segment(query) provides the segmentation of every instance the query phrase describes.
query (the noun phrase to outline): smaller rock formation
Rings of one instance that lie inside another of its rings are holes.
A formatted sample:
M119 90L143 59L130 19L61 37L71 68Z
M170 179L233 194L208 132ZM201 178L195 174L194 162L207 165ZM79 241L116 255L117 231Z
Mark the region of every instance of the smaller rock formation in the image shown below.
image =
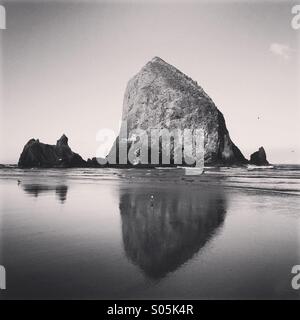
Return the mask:
M268 163L266 156L266 153L263 147L260 147L258 151L254 152L250 157L250 161L249 163L254 165L261 166L269 165L269 161Z
M54 167L60 167L64 168L69 167L86 167L86 161L82 159L80 155L72 151L68 144L68 139L65 135L61 135L63 136L57 141L56 145L52 145L46 144L39 142L39 140L31 139L27 142L19 159L18 166L24 168L41 167L45 168Z
M93 157L92 159L88 158L87 162L87 166L93 168L101 167L105 167L106 165L105 166L106 162L106 159L102 158Z

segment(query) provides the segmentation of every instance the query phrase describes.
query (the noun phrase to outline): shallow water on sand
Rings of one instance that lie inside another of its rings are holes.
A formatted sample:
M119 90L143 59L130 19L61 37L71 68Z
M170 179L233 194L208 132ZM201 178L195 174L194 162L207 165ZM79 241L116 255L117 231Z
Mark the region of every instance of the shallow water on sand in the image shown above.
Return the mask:
M200 176L186 176L180 170L114 169L79 169L23 170L12 168L0 169L1 223L1 238L2 256L0 262L7 269L7 291L0 291L0 299L13 298L29 299L34 298L130 299L165 298L191 299L234 298L298 298L300 294L291 287L291 267L300 263L300 168L296 166L278 166L270 170L250 171L240 168L207 168L205 174Z

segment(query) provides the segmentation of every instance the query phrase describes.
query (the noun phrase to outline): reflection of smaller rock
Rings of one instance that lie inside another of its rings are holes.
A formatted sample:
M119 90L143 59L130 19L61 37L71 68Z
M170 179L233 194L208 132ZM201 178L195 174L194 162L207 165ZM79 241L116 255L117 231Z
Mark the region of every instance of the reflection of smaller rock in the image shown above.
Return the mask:
M59 185L53 186L49 185L33 184L23 184L21 185L24 191L31 196L38 197L40 194L55 191L56 194L61 203L64 203L67 197L68 187L69 186L63 185Z
M67 197L67 195L68 187L65 185L59 185L61 186L57 186L55 192L56 190L56 194L61 203L64 203Z

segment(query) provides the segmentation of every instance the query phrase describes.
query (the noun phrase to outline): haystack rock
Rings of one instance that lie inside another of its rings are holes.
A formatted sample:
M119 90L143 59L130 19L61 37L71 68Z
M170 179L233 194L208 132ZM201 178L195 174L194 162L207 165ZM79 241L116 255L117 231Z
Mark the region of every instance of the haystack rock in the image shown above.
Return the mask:
M43 168L52 167L85 167L86 163L79 154L73 152L68 144L68 139L65 135L61 135L63 136L57 141L56 145L51 145L42 143L38 140L32 139L25 145L20 157L18 164L18 166L23 168L40 167L45 167Z
M232 141L228 132L223 115L217 108L212 100L198 84L186 75L160 58L156 57L150 61L128 82L124 98L122 121L127 123L127 134L129 138L132 132L140 129L145 130L150 137L150 129L192 129L192 130L200 128L204 130L205 136L205 155L204 157L206 165L241 165L248 162L239 149ZM110 157L113 151L113 149L108 156Z
M269 165L269 161L268 163L266 155L264 148L262 147L260 147L258 151L254 152L250 157L250 164L261 166Z

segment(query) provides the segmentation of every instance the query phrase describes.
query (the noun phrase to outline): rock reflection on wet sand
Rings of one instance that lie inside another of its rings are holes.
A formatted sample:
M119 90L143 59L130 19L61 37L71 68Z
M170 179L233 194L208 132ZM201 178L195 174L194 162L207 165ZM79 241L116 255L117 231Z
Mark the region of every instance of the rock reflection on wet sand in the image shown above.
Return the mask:
M37 197L42 194L53 192L55 192L56 195L58 200L62 203L66 202L67 197L68 187L67 185L52 185L36 184L32 184L26 183L28 184L22 184L22 189L23 187L24 192L32 196Z
M120 192L120 211L122 222L122 231L124 247L127 256L133 263L140 267L143 272L150 278L159 279L178 268L187 261L192 258L194 254L201 250L217 231L221 227L225 217L226 209L226 201L224 193L220 190L191 190L186 187L171 189L163 189L147 193L138 188L129 190L124 190Z

